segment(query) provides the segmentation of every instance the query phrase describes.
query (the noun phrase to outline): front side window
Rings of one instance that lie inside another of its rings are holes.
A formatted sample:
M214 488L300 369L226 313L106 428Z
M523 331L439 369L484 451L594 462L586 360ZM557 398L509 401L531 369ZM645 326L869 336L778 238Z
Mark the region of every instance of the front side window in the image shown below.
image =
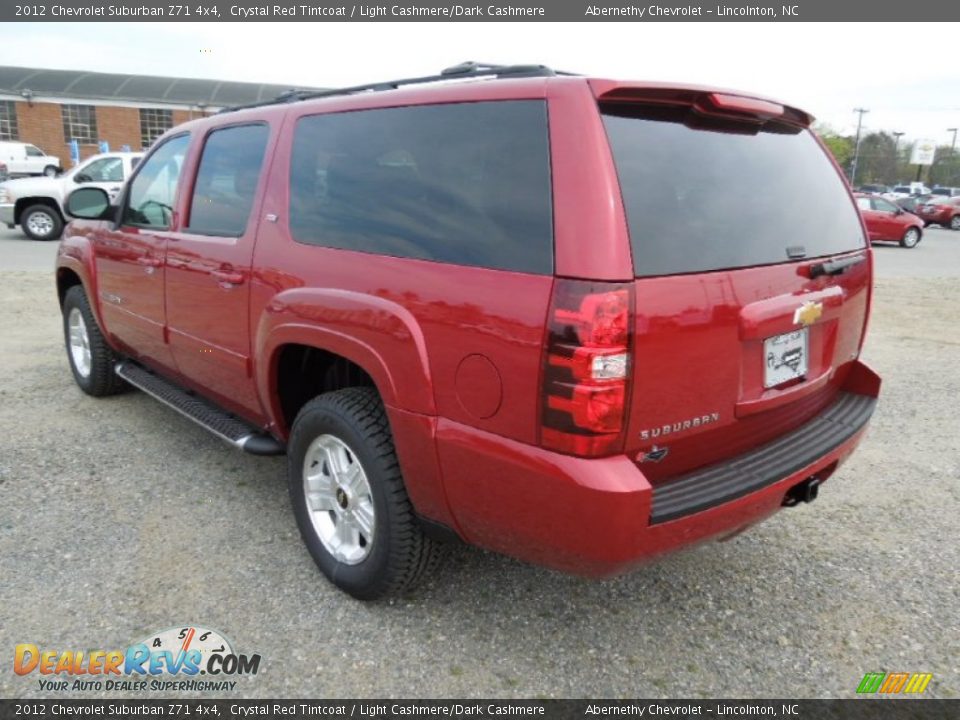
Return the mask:
M172 111L168 110L151 108L143 108L139 110L141 133L141 147L145 149L151 146L155 140L173 127Z
M544 274L552 272L553 255L551 186L545 102L532 100L464 103L369 110L303 117L297 123L292 151L290 225L293 238L299 242L400 257Z
M44 157L44 152L35 146L29 145L26 148L26 155L29 157Z
M123 182L123 164L121 158L103 158L92 162L78 171L77 178L82 182Z
M75 140L82 144L97 144L98 136L95 107L88 105L63 105L61 109L62 113L64 136L66 143Z
M19 137L16 107L13 101L0 101L0 140L16 141Z
M244 233L253 203L269 133L268 125L259 124L230 127L210 133L205 143L195 184L187 230L193 233L224 236L239 236Z
M161 229L170 228L177 185L185 156L189 143L189 135L182 135L170 139L161 146L146 160L132 181L123 213L123 224L146 228Z
M860 210L872 210L870 198L861 197L856 199L857 205Z

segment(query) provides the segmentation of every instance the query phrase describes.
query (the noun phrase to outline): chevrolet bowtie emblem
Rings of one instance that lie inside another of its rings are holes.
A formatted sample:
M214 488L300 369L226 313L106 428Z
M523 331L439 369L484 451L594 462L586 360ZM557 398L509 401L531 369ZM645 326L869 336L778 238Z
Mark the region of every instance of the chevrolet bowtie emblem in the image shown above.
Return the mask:
M814 323L821 317L823 310L823 305L819 302L810 302L808 301L796 309L794 313L793 320L794 324L808 326Z

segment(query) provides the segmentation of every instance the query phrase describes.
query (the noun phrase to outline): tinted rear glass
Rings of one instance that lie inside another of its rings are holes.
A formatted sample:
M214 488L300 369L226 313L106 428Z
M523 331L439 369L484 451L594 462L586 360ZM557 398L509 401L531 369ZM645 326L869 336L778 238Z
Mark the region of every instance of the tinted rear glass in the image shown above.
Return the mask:
M761 127L726 121L708 121L685 108L649 108L633 106L602 107L603 118L614 157L627 216L636 276L647 276L697 272L787 262L801 251L807 259L860 248L865 244L858 214L838 173L811 133L780 123L767 123Z
M290 226L294 239L300 242L365 252L543 274L552 272L552 209L545 102L539 101L500 101L380 109L303 117L297 124L292 152Z

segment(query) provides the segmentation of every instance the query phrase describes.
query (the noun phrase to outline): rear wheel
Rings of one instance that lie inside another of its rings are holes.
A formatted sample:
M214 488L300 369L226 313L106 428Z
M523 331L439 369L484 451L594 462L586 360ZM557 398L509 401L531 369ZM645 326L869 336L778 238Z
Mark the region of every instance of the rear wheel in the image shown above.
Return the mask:
M360 600L372 600L410 588L436 565L439 557L437 545L423 534L406 492L384 407L373 388L347 388L319 396L306 404L296 416L288 448L288 487L299 530L316 564L333 584Z
M31 239L41 241L58 239L62 233L63 227L63 222L58 212L53 208L47 205L38 204L29 207L22 212L20 223L24 233Z
M919 242L921 238L921 231L915 227L910 227L905 232L900 242L900 246L907 248L914 248Z
M58 173L58 167L51 165L47 165L43 171L43 175L47 177L55 177Z
M960 215L956 215L952 217L949 223L949 228L952 230L960 230Z
M63 322L65 342L70 367L77 385L86 393L92 396L104 396L113 394L125 388L125 383L113 371L118 358L112 349L107 345L89 305L83 286L75 285L68 290L65 296L63 306Z

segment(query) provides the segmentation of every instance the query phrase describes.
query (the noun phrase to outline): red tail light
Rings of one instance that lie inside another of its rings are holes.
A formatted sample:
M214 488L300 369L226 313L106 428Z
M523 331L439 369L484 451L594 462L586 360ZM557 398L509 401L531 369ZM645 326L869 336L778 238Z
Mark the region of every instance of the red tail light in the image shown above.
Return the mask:
M544 361L541 419L541 444L546 448L584 457L594 457L612 454L622 450L630 364L632 305L632 288L630 284L557 279L549 316Z

